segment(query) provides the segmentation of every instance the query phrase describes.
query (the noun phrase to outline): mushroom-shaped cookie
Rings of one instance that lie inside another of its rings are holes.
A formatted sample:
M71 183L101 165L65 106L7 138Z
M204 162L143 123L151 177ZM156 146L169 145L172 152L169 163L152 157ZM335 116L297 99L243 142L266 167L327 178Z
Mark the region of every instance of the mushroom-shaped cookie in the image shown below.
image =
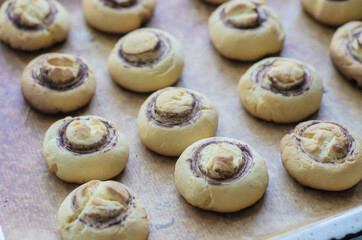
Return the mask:
M108 59L108 68L115 82L124 87L130 90L138 92L148 92L157 90L174 84L180 78L184 65L184 55L180 44L176 38L164 31L152 28L143 28L132 32L121 38L114 47Z
M128 144L125 136L118 128L116 124L99 117L93 116L81 116L76 118L67 117L56 122L49 128L45 135L43 146L44 157L51 171L55 173L60 179L69 182L83 183L95 179L104 180L109 179L119 174L124 168L128 160L129 154Z
M149 96L143 104L139 112L137 121L138 125L139 135L143 143L151 150L163 155L170 156L178 156L191 144L201 139L214 136L218 125L218 117L215 107L210 100L201 94L195 91L178 87L170 87L158 91Z
M216 9L209 18L209 32L212 43L218 52L225 57L232 59L246 61L256 60L268 54L273 54L279 52L283 46L285 34L279 19L275 12L268 6L266 2L258 0L233 0L225 3Z
M210 210L218 212L233 212L238 211L252 205L262 197L268 185L268 173L264 159L253 149L247 144L235 139L220 137L214 137L201 140L194 143L185 150L176 162L175 173L175 180L177 189L182 196L192 205L206 210Z
M69 112L79 109L88 103L94 95L96 84L94 73L84 59L75 56L70 54L56 53L47 53L39 56L30 62L26 67L22 74L21 85L22 92L26 100L36 109L41 112L51 114Z
M307 117L316 111L320 105L323 93L323 84L320 78L312 66L290 58L267 58L255 64L241 77L238 88L240 100L247 111L254 116L268 121L272 121L280 123L286 123L299 121Z
M298 124L295 129L283 137L280 145L282 162L285 168L292 177L300 183L307 186L318 189L332 191L339 191L347 189L358 183L362 177L362 142L358 135L347 127L334 122L328 121L313 120Z
M358 86L362 87L362 21L353 21L355 22L350 22L342 26L337 30L333 36L330 46L330 52L331 58L333 62L339 71L347 78L356 81Z
M2 5L0 11L0 40L8 44L13 48L28 51L33 51L49 47L55 43L63 41L68 35L70 24L69 16L65 8L55 0L7 0Z
M68 195L61 205L58 211L58 229L64 240L146 240L149 233L147 214L144 207L134 192L130 189L119 182L109 181L102 182L94 180L78 187Z
M138 28L152 16L154 9L156 5L156 0L82 0L83 13L88 24L97 29L101 31L113 33L125 33L129 32Z
M321 23L333 26L339 26L344 24L350 21L357 20L362 20L362 0L301 0L304 10L308 13L315 19Z

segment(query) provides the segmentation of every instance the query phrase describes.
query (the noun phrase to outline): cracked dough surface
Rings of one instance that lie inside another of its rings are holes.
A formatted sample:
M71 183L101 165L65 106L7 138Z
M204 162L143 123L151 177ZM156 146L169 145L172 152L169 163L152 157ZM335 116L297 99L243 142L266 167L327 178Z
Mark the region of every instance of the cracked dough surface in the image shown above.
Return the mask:
M153 28L144 28L133 31L120 39L112 50L108 58L108 68L112 77L116 83L130 90L138 92L148 92L157 90L174 84L180 78L184 65L184 54L180 43L174 36L162 30ZM135 50L144 49L147 47L151 48L146 51L135 55ZM155 45L150 46L149 42L155 40L155 36L160 42ZM130 38L132 38L133 45L127 43ZM137 45L147 45L139 48ZM123 57L119 55L121 50ZM134 44L135 41L139 44Z
M28 51L34 51L52 46L56 43L65 40L68 34L70 27L70 21L68 12L61 4L54 0L7 0L2 5L0 11L0 39L4 42L8 44L13 48ZM20 17L22 24L29 26L37 25L38 29L29 29L16 27L7 15L6 11L7 11L9 4L14 4L12 3L20 5L17 12L25 17ZM54 5L57 12L54 16L53 22L49 25L44 23L44 15L45 17L44 11L49 11L50 7L46 6L48 2Z
M191 144L201 139L214 136L218 125L218 117L216 109L212 102L200 93L192 90L178 87L169 87L158 91L149 96L142 105L139 111L137 121L139 135L144 145L153 151L166 156L178 156ZM195 95L196 101L190 99L191 94ZM157 111L155 114L155 107Z
M290 175L301 184L318 189L332 191L339 191L348 189L358 183L362 177L362 142L358 135L345 126L333 122L312 120L300 123L295 127L294 131L284 136L280 145L282 163Z
M62 203L59 208L57 217L58 219L58 229L64 240L134 240L146 240L149 233L149 229L146 211L144 207L136 195L131 189L120 183L115 181L103 181L94 180L80 186L71 192Z
M253 149L245 143L235 139L220 137L214 137L201 140L194 143L185 150L176 162L175 171L175 179L176 187L179 192L191 205L207 210L219 212L234 212L243 209L252 205L262 197L267 187L269 177L264 159ZM248 167L244 174L233 180L229 180L230 176L227 175L223 176L223 172L233 171L237 172L239 170L231 170L235 167L245 164L247 160L242 156L242 151L238 148L228 143L211 143L215 141L220 142L225 141L243 145L248 147L252 156L249 160ZM212 144L207 145L200 153L200 168L204 169L208 169L209 173L196 176L190 165L191 159L194 159L194 152L201 146L209 142ZM218 184L213 184L208 180L219 179Z
M325 24L335 26L339 26L351 21L358 20L362 20L362 1L358 0L344 0L340 1L324 0L301 0L302 5L305 11L318 21Z
M124 169L127 163L129 155L129 149L126 137L118 128L116 124L96 116L81 116L79 117L67 117L57 121L49 127L45 135L43 146L43 154L51 172L53 172L61 179L67 182L83 183L95 179L106 180L116 176Z
M239 81L238 90L239 97L245 109L254 116L268 121L272 121L280 123L284 123L300 121L313 113L319 108L323 93L323 84L321 79L314 68L310 65L290 58L275 57L277 58L267 58L256 63L249 68ZM304 72L308 73L308 80L302 81L301 78L305 76ZM269 69L264 71L263 69Z
M356 81L358 86L362 88L362 21L354 21L346 24L337 29L335 33L332 38L330 46L330 55L333 62L336 67L346 78L351 79Z

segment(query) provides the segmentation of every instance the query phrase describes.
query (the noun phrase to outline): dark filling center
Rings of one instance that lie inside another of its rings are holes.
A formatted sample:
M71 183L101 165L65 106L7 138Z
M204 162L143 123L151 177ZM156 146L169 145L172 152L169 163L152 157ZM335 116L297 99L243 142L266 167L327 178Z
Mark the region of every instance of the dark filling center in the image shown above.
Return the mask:
M67 122L59 129L58 134L59 136L57 140L59 146L67 150L76 154L88 154L93 153L98 151L102 151L105 152L110 150L110 148L116 145L117 138L116 131L112 126L111 124L106 121L101 120L101 122L105 125L107 129L107 133L103 135L101 139L97 142L89 145L79 144L74 143L69 140L66 135L67 128L72 121L80 120L80 118L76 118ZM84 120L88 120L91 118L88 118Z
M41 61L36 64L40 67L32 69L32 76L36 81L39 84L50 89L60 91L65 91L73 89L83 84L85 80L89 75L88 71L88 67L82 60L78 58L77 63L80 67L80 69L77 77L73 79L71 79L61 83L57 82L55 82L47 78L48 72L48 70L41 67L42 63L44 60Z
M296 139L297 140L299 149L301 149L302 152L310 158L317 162L325 164L335 164L335 162L326 162L328 163L318 161L318 159L316 159L308 154L304 149L301 144L301 138L304 132L310 127L317 124L323 123L327 123L331 124L336 125L340 128L341 128L343 132L348 139L349 140L348 145L345 146L348 147L348 151L346 153L341 159L344 158L350 154L353 154L354 151L353 146L354 142L354 138L349 134L348 130L344 128L344 127L337 123L325 121L324 122L318 121L313 121L313 122L300 128L298 132L298 135L295 135Z
M152 121L158 125L165 127L185 126L194 123L201 115L201 111L202 106L199 99L193 93L187 92L189 94L193 97L194 101L192 109L186 111L182 113L163 113L157 110L156 106L155 108L157 98L161 93L151 99L146 109L146 113L148 121Z
M195 176L199 178L206 178L209 184L214 185L219 185L221 184L239 180L250 172L249 170L253 167L254 163L252 160L253 156L248 146L228 141L220 140L214 140L202 144L195 149L190 159L187 160L190 162L190 168ZM211 144L221 144L223 143L230 144L236 146L240 149L243 154L243 162L240 166L238 170L232 173L225 173L225 178L217 179L212 177L204 171L200 164L200 159L202 152L204 148Z
M276 80L268 76L267 77L267 73L273 66L274 62L271 63L269 63L265 64L253 73L252 77L253 81L254 81L261 84L261 87L265 90L270 91L274 93L281 94L285 96L297 96L302 94L309 89L312 82L309 72L300 65L299 66L303 69L304 73L302 81L298 81L293 84L283 85L279 84ZM270 80L271 84L267 84L263 82L264 77L266 77Z
M31 26L23 24L20 20L21 16L14 11L15 6L15 2L10 2L7 7L6 12L7 15L10 20L14 25L16 27L19 29L24 30L31 31L43 29L44 27L43 25L39 25ZM48 1L49 4L50 12L45 16L44 23L47 26L51 25L54 21L55 20L55 16L58 12L57 8L56 7L53 3L49 2Z
M137 4L137 0L133 0L123 1L118 2L114 0L98 0L100 1L106 6L111 8L118 9L122 8L131 7Z

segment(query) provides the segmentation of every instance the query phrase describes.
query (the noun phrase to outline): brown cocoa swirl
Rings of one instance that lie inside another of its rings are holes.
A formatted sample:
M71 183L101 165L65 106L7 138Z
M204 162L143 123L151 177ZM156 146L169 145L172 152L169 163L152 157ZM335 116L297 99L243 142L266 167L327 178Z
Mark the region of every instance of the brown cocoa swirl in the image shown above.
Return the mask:
M357 31L357 32L353 34L351 38L347 41L346 46L347 52L352 58L353 59L362 64L362 59L361 59L357 56L355 54L353 50L353 42L355 39L357 40L359 45L361 44L362 45L358 40L359 37L362 33L362 28Z
M126 63L134 67L151 67L151 68L159 62L166 56L168 55L172 46L170 40L166 37L156 33L154 33L158 38L159 40L156 46L153 50L148 52L155 52L161 50L161 52L151 61L140 61L142 60L136 61L132 61L128 59L125 55L122 50L122 44L120 47L118 53L120 58Z
M182 127L193 123L201 116L202 112L201 110L202 108L201 100L194 94L190 92L186 91L189 94L193 97L194 102L192 110L187 112L188 113L184 114L188 116L181 116L182 117L187 117L183 122L177 123L170 123L162 122L158 120L154 117L154 114L161 114L156 110L155 103L156 105L156 101L157 97L163 92L161 92L152 98L148 104L146 110L146 114L148 121L151 121L159 126L171 128L174 127ZM169 114L166 116L161 116L163 117L172 119L173 118L175 119L180 117L180 115L176 114L175 115Z
M124 222L132 210L136 208L135 199L135 197L126 189L127 192L129 197L127 201L128 207L124 212L119 213L115 211L109 211L109 216L107 217L103 217L99 215L93 214L95 215L90 215L84 214L84 216L79 218L79 221L89 227L99 229L105 229L113 226L120 225ZM71 207L74 213L78 212L79 207L76 195L79 190L78 190L73 194L72 199L72 203Z
M101 122L105 125L107 129L107 133L97 142L93 144L85 146L76 146L67 138L66 133L67 128L71 122L82 119L80 118L75 118L66 122L62 125L58 131L57 143L59 147L78 155L89 154L96 152L106 152L116 145L118 138L116 131L112 125L108 122L100 119ZM85 120L89 120L91 118L85 118Z
M270 78L268 79L272 82L271 86L265 86L263 83L263 79L265 75L266 75L268 71L273 65L275 61L272 61L274 62L264 64L252 73L252 81L259 83L264 90L270 91L277 94L281 94L285 96L296 96L300 95L309 90L310 87L312 83L312 80L310 75L307 69L306 69L301 65L298 66L303 69L304 73L303 77L303 81L290 87L291 88L281 89L274 80Z
M131 0L127 2L123 3L118 3L113 0L98 0L101 2L106 6L111 8L118 9L124 8L131 7L137 4L137 0Z
M31 26L25 25L20 22L20 16L14 12L15 4L15 2L10 2L7 7L6 12L8 18L13 24L16 28L27 31L33 31L45 29L43 25L37 26ZM44 22L45 25L48 26L52 24L54 22L56 14L58 13L58 11L56 7L53 3L49 2L50 11L46 16Z
M187 159L190 164L190 168L193 174L198 178L205 178L208 183L212 185L218 185L225 184L239 180L244 177L248 174L255 163L253 161L253 156L248 146L242 144L224 140L213 140L204 143L197 147L192 153L191 158ZM213 178L207 174L205 172L200 165L200 157L202 150L206 147L211 144L221 144L224 143L230 144L238 147L242 151L243 155L243 163L235 173L229 177L222 179L217 179Z
M354 142L355 142L354 138L350 135L348 130L341 125L337 123L328 121L314 121L302 127L303 128L298 129L298 135L294 134L294 136L297 142L297 147L309 158L321 164L337 164L337 162L321 162L309 155L304 149L301 144L301 137L304 132L310 127L317 124L323 123L327 123L335 125L342 129L342 130L345 135L349 140L348 150L345 156L344 156L340 158L345 158L349 155L353 155L354 153ZM292 130L293 132L292 132L288 134L292 134L295 132Z
M64 84L60 85L57 84L48 79L47 80L46 74L48 70L42 68L41 66L43 62L47 60L48 59L43 59L36 63L36 67L31 71L32 78L35 79L38 84L47 88L58 91L65 91L73 89L83 84L85 80L89 75L88 68L87 64L84 62L79 58L77 58L77 63L80 67L80 71L75 79L71 79L65 82Z
M223 21L224 25L231 28L242 29L244 30L249 29L255 29L259 27L266 21L270 14L270 13L265 10L266 9L261 9L258 7L260 4L253 2L253 4L257 7L255 11L256 11L257 16L258 16L256 21L255 21L253 25L245 27L240 27L234 26L231 22L227 21ZM222 21L225 17L225 8L223 8L220 13L220 19L222 19Z

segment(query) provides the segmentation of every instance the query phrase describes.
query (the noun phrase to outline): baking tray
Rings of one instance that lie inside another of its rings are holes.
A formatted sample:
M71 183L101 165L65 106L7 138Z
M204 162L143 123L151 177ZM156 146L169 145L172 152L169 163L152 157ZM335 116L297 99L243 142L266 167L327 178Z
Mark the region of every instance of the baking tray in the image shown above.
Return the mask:
M57 230L56 214L59 206L65 197L78 185L65 183L49 171L42 154L42 145L45 132L52 123L67 115L47 116L34 111L23 98L20 88L21 72L30 60L44 52L68 52L84 57L91 65L97 78L96 94L90 104L84 108L68 115L75 116L89 114L102 116L117 123L128 138L131 152L127 168L115 179L134 189L145 206L150 224L150 239L262 239L296 231L304 226L331 218L337 221L345 212L354 211L361 217L361 209L355 208L362 204L362 187L361 183L348 190L340 192L319 191L300 185L289 176L281 164L279 148L280 139L296 124L277 124L255 119L244 110L237 96L237 86L240 76L253 64L226 60L215 51L209 39L207 27L208 17L216 7L196 0L158 0L154 16L145 26L158 28L168 31L180 40L185 54L185 69L176 85L196 90L208 96L216 105L219 115L219 125L216 135L235 138L249 143L265 158L270 178L269 185L263 198L251 207L236 213L224 214L203 211L188 204L177 192L174 182L174 169L176 158L163 157L150 151L143 146L138 136L136 121L138 110L149 94L138 94L125 90L113 82L107 69L107 57L120 35L103 34L87 26L83 18L80 1L60 0L70 13L72 25L68 41L42 52L28 53L14 50L0 42L0 224L6 239L62 239ZM268 3L280 15L286 34L286 41L280 56L295 58L313 65L323 79L325 91L319 111L308 119L333 120L351 127L358 135L362 135L361 123L362 117L362 93L355 85L345 80L334 68L328 53L329 43L335 29L317 23L301 10L300 1L274 0ZM362 230L361 224L356 224L353 229L343 228L346 233Z

